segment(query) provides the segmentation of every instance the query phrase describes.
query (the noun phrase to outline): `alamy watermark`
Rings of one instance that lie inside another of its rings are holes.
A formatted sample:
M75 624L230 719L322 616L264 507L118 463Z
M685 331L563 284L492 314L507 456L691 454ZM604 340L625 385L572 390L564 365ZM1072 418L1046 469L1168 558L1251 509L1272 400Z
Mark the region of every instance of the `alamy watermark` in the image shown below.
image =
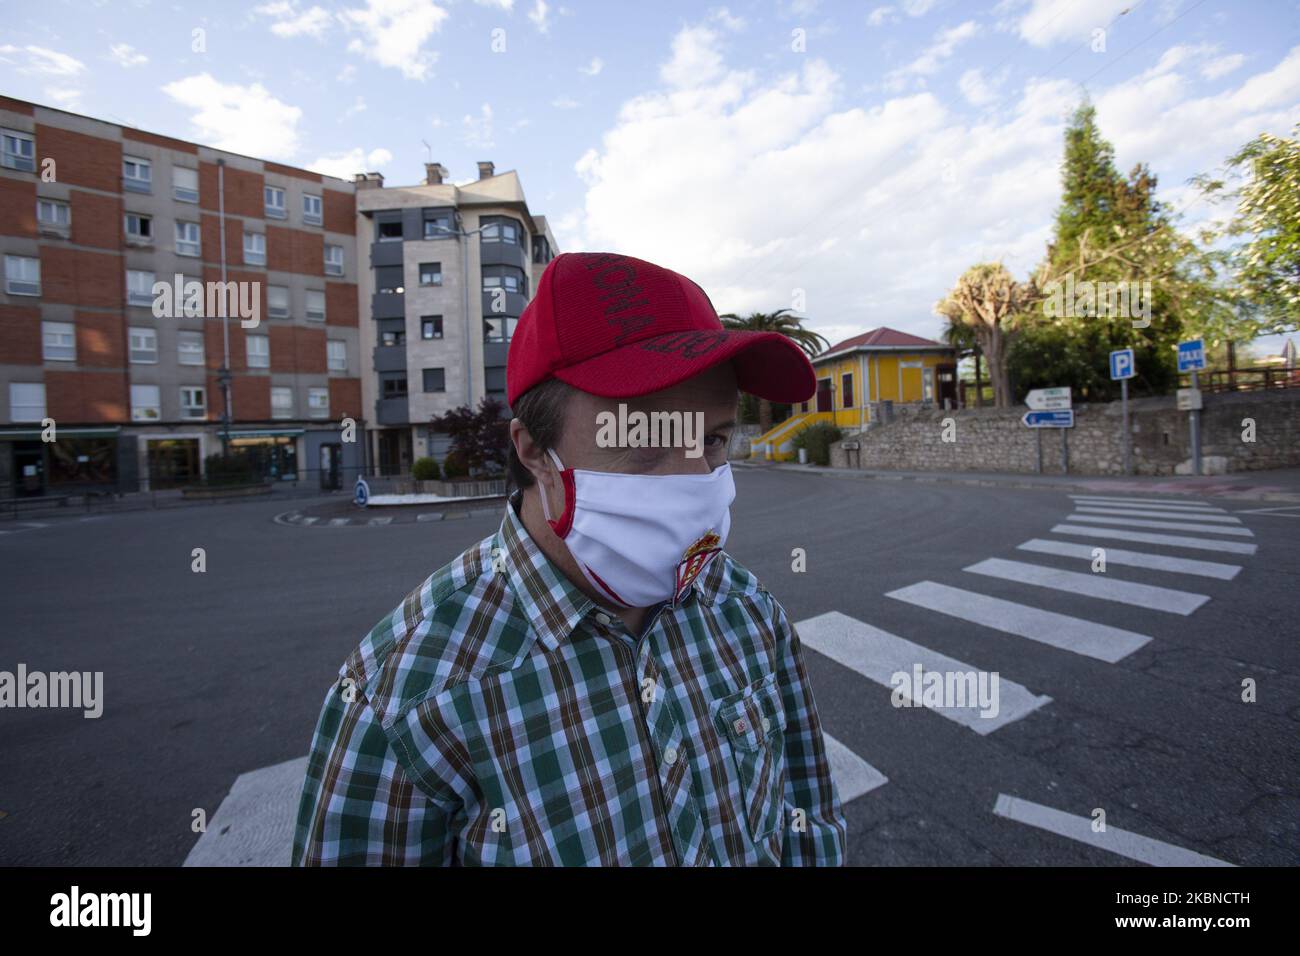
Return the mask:
M1094 282L1089 280L1075 281L1072 275L1067 275L1064 281L1054 280L1044 286L1045 297L1043 301L1044 314L1048 317L1116 317L1133 319L1133 328L1147 328L1151 322L1152 285L1150 280L1121 282Z
M603 411L597 414L597 446L602 448L657 447L685 447L687 458L698 458L703 454L704 412L661 412L628 411L626 403L620 403L617 412Z
M188 280L181 274L175 274L173 281L159 280L154 282L151 289L154 299L152 306L153 315L158 318L195 317L221 318L226 317L238 318L243 329L256 328L261 322L261 283L257 281L210 281Z
M84 709L83 717L90 719L100 718L103 710L103 672L52 672L28 671L25 664L19 662L15 672L0 671L0 708L61 708Z
M894 707L959 708L979 708L982 718L996 718L1000 710L1000 672L976 671L925 671L920 663L915 663L910 671L898 671L891 675L890 684L895 688L890 698Z

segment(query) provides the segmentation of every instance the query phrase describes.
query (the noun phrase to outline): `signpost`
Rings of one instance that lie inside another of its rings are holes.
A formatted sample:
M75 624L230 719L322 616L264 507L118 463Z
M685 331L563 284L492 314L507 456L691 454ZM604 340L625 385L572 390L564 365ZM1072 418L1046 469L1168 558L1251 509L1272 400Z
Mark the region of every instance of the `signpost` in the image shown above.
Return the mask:
M1026 404L1032 410L1041 411L1067 409L1072 407L1071 389L1067 387L1057 387L1031 390L1026 397Z
M1022 417L1022 424L1036 430L1037 472L1042 473L1042 449L1041 428L1061 428L1062 445L1061 450L1062 472L1068 474L1068 429L1074 427L1074 413L1072 407L1071 391L1068 386L1033 390L1025 397L1029 410Z
M1127 381L1136 375L1134 352L1131 347L1110 352L1110 374L1111 380L1121 380L1123 469L1126 475L1131 474L1131 437L1128 412L1128 392Z
M1178 406L1180 410L1188 410L1193 462L1193 474L1200 475L1202 470L1199 421L1201 405L1201 394L1199 389L1198 372L1206 367L1204 347L1202 338L1177 343L1178 372L1190 372L1191 384L1190 389L1178 391Z
M1022 418L1022 423L1031 428L1069 428L1074 426L1074 413L1072 409L1041 411L1028 411Z

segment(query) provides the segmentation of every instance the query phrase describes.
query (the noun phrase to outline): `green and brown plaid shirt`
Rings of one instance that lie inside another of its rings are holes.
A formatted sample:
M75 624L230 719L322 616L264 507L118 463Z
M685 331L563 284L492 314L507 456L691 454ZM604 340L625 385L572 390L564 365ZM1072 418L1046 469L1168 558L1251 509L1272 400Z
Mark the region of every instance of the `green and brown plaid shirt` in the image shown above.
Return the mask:
M679 606L653 609L639 638L577 589L540 551L510 504L499 530L433 574L371 631L340 669L319 716L299 809L292 855L293 865L841 865L845 857L846 828L798 638L782 608L748 571L722 553L714 559Z

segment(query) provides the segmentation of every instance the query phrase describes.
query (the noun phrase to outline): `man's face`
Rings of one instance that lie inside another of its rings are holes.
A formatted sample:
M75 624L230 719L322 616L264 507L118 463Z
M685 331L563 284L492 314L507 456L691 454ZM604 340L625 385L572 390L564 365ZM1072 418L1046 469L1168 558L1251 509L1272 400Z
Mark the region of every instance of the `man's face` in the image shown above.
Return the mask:
M647 395L624 399L609 399L575 390L565 410L563 434L555 449L565 467L598 471L640 474L681 474L710 472L726 462L728 445L737 414L738 393L735 375L730 363L724 363L675 386ZM653 427L670 421L663 413L672 414L674 447L633 446L623 440L636 437L633 428L619 428L620 417L625 424L639 421L635 413L642 413L645 424L644 441L653 441L656 434L663 436L666 431Z

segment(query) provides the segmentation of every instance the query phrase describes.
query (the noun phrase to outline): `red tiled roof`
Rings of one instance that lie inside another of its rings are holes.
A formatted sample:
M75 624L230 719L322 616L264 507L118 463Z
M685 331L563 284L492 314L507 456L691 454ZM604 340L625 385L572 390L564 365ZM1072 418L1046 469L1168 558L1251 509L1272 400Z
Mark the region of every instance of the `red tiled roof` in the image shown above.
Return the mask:
M842 341L827 349L825 354L856 347L904 347L908 346L927 347L942 346L942 343L885 327L881 327Z

